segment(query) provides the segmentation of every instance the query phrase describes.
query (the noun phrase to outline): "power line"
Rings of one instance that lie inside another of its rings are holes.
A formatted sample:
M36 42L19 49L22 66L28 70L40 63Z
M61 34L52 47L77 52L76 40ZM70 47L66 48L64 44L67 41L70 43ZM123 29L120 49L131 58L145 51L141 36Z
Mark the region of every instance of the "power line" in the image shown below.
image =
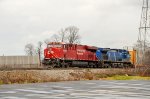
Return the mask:
M149 4L149 0L143 0L142 10L141 17L140 25L139 30L138 40L138 44L137 46L138 48L137 61L138 64L144 64L145 57L145 53L149 45L149 41L148 37L150 36L148 36L150 33L150 11L149 13L150 9Z

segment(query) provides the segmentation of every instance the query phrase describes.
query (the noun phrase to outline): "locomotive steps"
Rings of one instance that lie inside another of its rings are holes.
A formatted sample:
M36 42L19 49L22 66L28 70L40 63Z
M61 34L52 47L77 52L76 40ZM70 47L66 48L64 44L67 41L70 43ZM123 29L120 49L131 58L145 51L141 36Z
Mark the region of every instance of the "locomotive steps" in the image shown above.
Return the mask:
M109 79L118 80L132 80L130 79L137 80L150 80L150 77L139 77L142 76L150 76L150 69L147 69L147 71L143 72L143 68L141 69L142 68L135 69L131 68L129 69L67 69L59 70L61 69L45 70L22 70L0 71L0 84L4 84L21 83L33 83L50 82L67 81L87 80L111 80Z

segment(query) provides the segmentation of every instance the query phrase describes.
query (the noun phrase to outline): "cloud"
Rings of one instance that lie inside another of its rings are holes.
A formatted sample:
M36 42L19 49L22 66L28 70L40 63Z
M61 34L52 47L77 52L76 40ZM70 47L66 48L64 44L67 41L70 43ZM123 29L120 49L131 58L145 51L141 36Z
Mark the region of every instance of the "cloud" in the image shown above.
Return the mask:
M141 7L142 2L135 0L0 0L0 39L0 46L1 44L0 52L6 54L10 55L15 54L24 54L24 47L26 43L30 42L35 44L39 41L43 41L48 38L50 38L53 34L58 32L62 28L64 28L68 26L73 25L77 26L80 30L80 34L82 38L82 44L88 44L103 47L114 47L121 48L127 45L132 45L137 39L139 23L140 19Z

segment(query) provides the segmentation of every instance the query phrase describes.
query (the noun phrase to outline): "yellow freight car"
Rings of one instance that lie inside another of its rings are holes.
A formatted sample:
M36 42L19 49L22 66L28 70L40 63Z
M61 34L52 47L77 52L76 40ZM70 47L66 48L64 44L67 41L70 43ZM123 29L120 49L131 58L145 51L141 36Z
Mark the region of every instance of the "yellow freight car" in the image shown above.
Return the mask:
M136 50L129 50L130 57L130 61L133 62L131 63L135 65L136 63Z

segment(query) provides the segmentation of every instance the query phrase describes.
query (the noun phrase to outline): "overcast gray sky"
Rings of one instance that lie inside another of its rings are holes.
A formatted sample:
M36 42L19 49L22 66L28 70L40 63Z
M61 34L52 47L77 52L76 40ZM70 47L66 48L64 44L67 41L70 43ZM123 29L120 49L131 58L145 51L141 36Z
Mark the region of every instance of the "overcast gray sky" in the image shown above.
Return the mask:
M25 44L30 42L36 45L38 41L43 41L48 38L50 38L53 34L58 32L62 28L64 28L71 25L76 26L81 30L79 32L82 38L81 40L82 44L93 45L101 47L121 48L124 46L132 46L136 42L138 34L138 29L140 20L141 8L142 0L0 0L0 55L20 55L25 54L24 49Z

